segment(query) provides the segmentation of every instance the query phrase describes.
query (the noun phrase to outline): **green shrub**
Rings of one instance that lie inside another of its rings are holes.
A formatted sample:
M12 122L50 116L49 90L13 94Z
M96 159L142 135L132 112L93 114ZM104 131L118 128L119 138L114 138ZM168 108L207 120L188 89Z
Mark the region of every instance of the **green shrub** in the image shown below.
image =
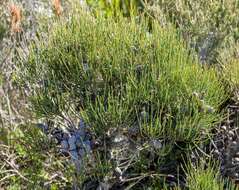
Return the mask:
M102 0L96 1L92 0L88 0L86 1L89 6L95 10L93 11L95 11L100 14L103 13L108 16L115 16L121 13L126 16L129 16L143 8L143 1L137 0L116 0L108 1Z
M68 161L59 155L55 149L55 143L50 140L39 129L32 125L20 125L14 130L8 130L7 133L2 133L5 135L0 138L0 144L1 148L0 157L1 161L0 164L1 168L0 177L1 181L0 184L2 188L11 189L42 189L49 188L54 189L55 186L58 189L66 188L70 188L74 175L73 165ZM1 141L3 138L8 139L3 141L3 145Z
M199 54L200 59L204 62L212 63L216 63L221 62L226 63L233 57L237 50L239 36L238 23L239 4L237 0L232 0L224 1L216 0L212 1L200 0L196 1L190 0L177 0L173 1L169 0L160 0L154 2L153 6L147 6L147 11L153 14L155 18L159 20L164 21L163 24L167 24L170 22L176 25L180 32L181 31L183 36L186 41L190 43L192 48L197 50Z
M224 67L224 73L226 80L228 80L231 85L231 86L234 90L239 89L239 61L236 59L233 60Z
M225 80L225 81L228 85L228 89L231 93L233 95L233 99L237 102L239 102L239 63L238 59L232 59L228 64L224 65L222 72L223 72L223 76Z
M227 97L214 69L200 66L190 55L182 41L173 28L162 29L157 22L152 24L152 29L148 33L148 22L144 19L139 22L133 19L120 18L116 21L99 17L95 18L91 15L80 11L79 15L75 15L68 23L60 23L52 29L48 42L33 46L26 66L28 71L27 76L22 77L32 83L32 87L36 87L33 99L33 107L40 117L61 116L61 112L67 112L71 106L77 104L81 111L76 113L83 115L98 135L103 135L109 128L127 128L136 123L141 129L143 135L165 139L172 141L196 142L202 140L201 133L208 133L215 122L220 120L219 106L224 102Z
M190 190L202 190L206 189L215 190L222 190L226 189L231 190L235 190L237 189L235 185L234 185L230 182L226 180L221 178L219 172L219 167L215 164L213 164L210 160L207 164L205 160L201 159L201 161L195 166L194 167L191 163L187 168L187 185Z
M197 51L200 59L202 62L215 63L221 62L226 63L231 60L237 50L239 37L238 22L237 16L239 12L239 5L237 0L229 0L223 2L219 0L209 2L205 0L194 1L190 0L178 0L174 1L168 0L160 0L154 1L150 0L146 1L137 0L131 1L127 0L97 1L88 0L87 2L89 6L94 8L98 14L103 13L108 16L115 16L121 13L126 16L135 15L139 13L147 15L151 20L158 19L162 25L167 25L171 23L177 27L186 41L190 44L191 48Z

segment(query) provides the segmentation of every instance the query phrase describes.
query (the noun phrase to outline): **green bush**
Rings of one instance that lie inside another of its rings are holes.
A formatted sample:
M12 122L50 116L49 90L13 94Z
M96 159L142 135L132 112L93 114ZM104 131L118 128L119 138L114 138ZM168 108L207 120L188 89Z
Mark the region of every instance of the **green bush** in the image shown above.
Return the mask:
M23 78L32 83L32 87L36 87L35 94L32 99L33 107L40 117L48 117L61 116L62 112L67 112L72 105L80 107L78 114L83 115L98 135L103 135L109 128L127 128L136 123L141 129L143 135L165 139L172 141L195 142L202 140L202 133L208 133L215 122L220 120L219 106L225 101L227 96L224 91L223 86L214 69L200 66L190 55L182 41L173 28L162 29L157 22L153 23L151 31L148 31L148 22L144 19L139 22L133 19L120 18L116 21L99 17L95 18L91 15L80 11L79 15L75 15L70 21L59 24L53 28L48 42L33 46L26 66L28 73Z
M73 165L68 161L64 158L58 154L55 148L55 143L48 138L43 134L41 130L32 125L20 125L14 130L8 130L4 135L0 137L0 144L1 148L0 157L1 162L0 163L1 170L0 175L1 180L0 184L2 188L11 189L43 189L48 188L55 189L70 188L71 186L74 175Z
M202 62L215 63L221 62L226 63L237 53L238 41L239 37L238 22L237 16L239 12L239 5L237 0L220 1L220 0L211 1L201 0L196 1L188 0L178 0L174 1L168 0L160 0L154 1L150 0L146 1L137 0L131 1L127 0L97 1L88 0L87 3L91 7L99 14L103 12L106 16L115 16L122 13L125 16L144 14L153 20L155 19L159 20L162 25L167 25L171 22L179 30L186 41L190 44L191 48L197 51L200 59Z
M108 16L115 16L121 13L126 16L129 16L137 12L141 9L143 9L143 1L139 0L115 0L109 1L101 0L97 1L91 0L86 0L87 4L91 7L91 10L93 7L93 10L100 14L102 13Z
M228 89L231 93L233 96L232 98L237 102L239 102L239 61L237 59L233 59L225 65L223 67L222 73L223 71L223 76L225 80L225 81L228 85Z
M219 167L215 164L213 164L210 160L207 164L205 159L201 159L199 163L194 166L191 164L188 165L186 173L187 173L187 185L190 190L202 190L206 189L215 190L222 190L226 189L231 190L235 190L237 189L235 185L234 185L230 182L224 179L221 179L219 172Z
M239 2L236 0L221 1L219 0L210 1L202 0L195 1L191 0L178 0L174 1L168 0L158 0L151 6L147 6L147 11L151 13L156 17L154 18L162 21L166 20L163 24L173 23L182 33L186 41L190 43L192 48L196 50L199 54L200 59L204 62L211 63L227 63L235 54L237 50L239 37L238 23L239 6Z
M225 78L228 80L232 88L235 90L239 89L239 61L236 59L233 60L229 63L226 65L225 66L223 71L224 71Z

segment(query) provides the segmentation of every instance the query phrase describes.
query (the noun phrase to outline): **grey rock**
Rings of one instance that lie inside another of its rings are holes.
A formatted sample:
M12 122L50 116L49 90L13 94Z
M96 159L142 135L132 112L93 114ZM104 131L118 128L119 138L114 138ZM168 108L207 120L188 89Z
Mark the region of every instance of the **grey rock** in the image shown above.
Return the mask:
M83 143L82 139L77 138L76 143L77 148L82 148L83 147Z
M78 154L76 150L72 150L71 152L70 150L70 153L72 160L79 160L79 158Z
M232 141L231 146L231 148L237 148L238 147L238 143L236 141Z
M68 142L70 147L70 150L75 150L76 148L76 137L77 136L73 135L69 138Z
M89 141L85 141L84 144L84 148L87 154L91 152L91 142Z
M230 130L229 133L228 131L229 136L233 137L235 134L234 132Z
M118 134L114 137L113 142L116 143L120 143L128 140L129 139L125 136L120 134Z
M235 157L234 159L233 157L234 162L238 164L239 162L239 157Z
M235 157L238 157L239 159L239 152L236 152Z
M69 145L67 141L66 140L62 140L64 141L61 141L61 152L65 153L68 152Z
M222 130L226 131L227 129L228 128L224 125L220 127Z

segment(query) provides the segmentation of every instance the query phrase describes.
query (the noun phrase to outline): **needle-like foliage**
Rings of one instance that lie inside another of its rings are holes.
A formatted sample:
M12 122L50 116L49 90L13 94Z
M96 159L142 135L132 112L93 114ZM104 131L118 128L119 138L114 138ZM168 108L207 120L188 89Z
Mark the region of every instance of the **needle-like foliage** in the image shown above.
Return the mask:
M75 102L79 102L83 113L98 133L103 133L111 127L127 127L134 122L138 123L144 133L149 136L172 139L179 141L191 141L200 140L202 132L206 133L210 131L212 124L220 119L219 108L226 98L223 87L214 69L201 66L191 57L184 44L173 28L162 29L156 21L149 30L147 21L143 19L139 21L120 18L116 21L99 17L95 18L88 14L81 11L66 23L60 23L53 29L48 41L33 48L26 66L31 80L40 87L36 89L36 95L33 102L37 112L41 112L47 116L60 113L60 109L64 111L64 107L67 103L63 100L65 95L73 97Z

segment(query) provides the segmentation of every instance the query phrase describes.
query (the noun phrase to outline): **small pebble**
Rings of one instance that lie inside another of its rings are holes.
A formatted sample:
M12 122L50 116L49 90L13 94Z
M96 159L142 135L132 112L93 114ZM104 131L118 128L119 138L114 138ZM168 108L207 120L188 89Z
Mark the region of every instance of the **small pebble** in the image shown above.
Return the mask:
M235 141L232 141L231 146L233 147L237 147L238 145L239 144Z
M127 137L123 135L120 135L120 134L116 136L113 140L114 143L119 143L127 140Z
M152 140L151 142L153 146L156 150L158 150L162 148L162 144L160 140Z
M209 113L214 113L215 112L214 108L208 105L204 105L206 106L204 107L208 114Z
M214 153L214 156L220 156L221 153L216 149L213 153Z
M239 174L237 172L236 174L235 172L234 177L238 179L239 178Z
M235 157L239 157L239 153L238 151L235 155Z
M221 125L221 129L225 131L227 130L227 127L223 125L222 127Z
M233 137L235 135L233 131L229 130L231 131L228 132L229 136Z
M239 162L239 157L235 157L234 160L235 162Z
M230 135L228 138L229 143L230 142L234 141L233 140L233 139Z

